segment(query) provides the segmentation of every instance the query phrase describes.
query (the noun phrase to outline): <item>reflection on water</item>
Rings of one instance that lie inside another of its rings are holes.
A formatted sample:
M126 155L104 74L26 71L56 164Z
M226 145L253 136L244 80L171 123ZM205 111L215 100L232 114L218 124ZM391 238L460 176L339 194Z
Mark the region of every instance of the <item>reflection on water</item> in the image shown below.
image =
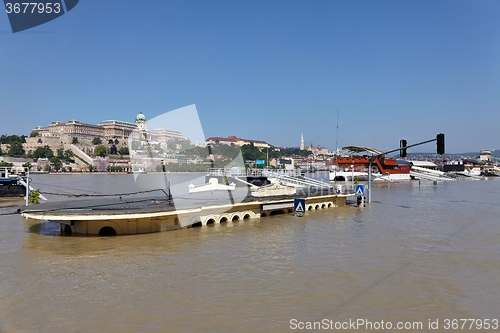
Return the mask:
M37 234L53 236L60 235L60 227L59 223L55 222L47 221L48 222L37 223L33 225L28 228L28 232L33 233L37 233Z
M16 207L21 206L25 203L25 199L23 198L0 198L0 208L11 207Z
M0 251L2 267L0 271L0 323L2 331L51 332L55 331L186 332L290 332L289 319L308 321L327 319L338 321L361 318L377 321L423 321L448 318L494 318L500 305L498 272L500 264L496 259L500 251L499 203L500 181L487 182L421 183L376 184L372 192L376 201L364 208L344 207L306 212L302 218L287 214L161 233L115 237L55 237L58 224L24 220L17 215L2 216L0 226ZM105 176L98 176L103 184L108 181Z

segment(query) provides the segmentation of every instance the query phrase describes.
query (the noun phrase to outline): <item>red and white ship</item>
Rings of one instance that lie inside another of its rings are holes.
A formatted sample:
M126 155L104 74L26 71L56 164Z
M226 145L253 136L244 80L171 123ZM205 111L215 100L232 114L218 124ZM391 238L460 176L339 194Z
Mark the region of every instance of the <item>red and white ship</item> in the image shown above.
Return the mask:
M374 148L359 146L347 146L342 148L351 154L348 156L336 156L334 159L334 166L330 172L329 177L330 181L339 180L351 180L356 177L360 180L368 180L368 170L370 162L370 157L384 153ZM389 158L382 155L374 158L372 165L372 180L383 180L387 181L400 180L411 180L410 174L411 166L405 163L401 164L394 158ZM371 154L359 155L362 152Z

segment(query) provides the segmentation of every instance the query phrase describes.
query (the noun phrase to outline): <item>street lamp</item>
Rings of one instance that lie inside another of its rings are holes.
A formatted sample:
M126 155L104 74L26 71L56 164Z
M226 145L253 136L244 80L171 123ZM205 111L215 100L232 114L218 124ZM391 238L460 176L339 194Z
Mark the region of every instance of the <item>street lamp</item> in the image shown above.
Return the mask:
M350 187L354 188L354 165L351 165L352 176L351 177L351 184L352 186Z

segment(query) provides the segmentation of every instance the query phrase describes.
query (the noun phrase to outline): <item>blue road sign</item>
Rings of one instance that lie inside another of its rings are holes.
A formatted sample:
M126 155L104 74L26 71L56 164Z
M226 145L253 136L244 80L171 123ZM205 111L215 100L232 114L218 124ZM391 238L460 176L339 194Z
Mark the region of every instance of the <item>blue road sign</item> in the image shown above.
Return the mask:
M356 185L355 188L355 194L359 196L364 196L364 190L365 192L364 185Z
M295 198L294 201L294 212L299 212L304 213L305 211L305 199L301 199Z
M265 161L263 160L256 160L256 164L259 165L264 165L265 163Z

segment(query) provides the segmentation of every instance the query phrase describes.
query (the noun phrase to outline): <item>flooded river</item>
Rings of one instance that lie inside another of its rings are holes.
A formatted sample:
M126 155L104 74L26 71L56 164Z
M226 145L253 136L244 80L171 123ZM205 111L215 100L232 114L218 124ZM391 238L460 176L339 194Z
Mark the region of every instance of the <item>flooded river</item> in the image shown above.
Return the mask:
M500 330L471 327L459 319L477 319L472 325L493 323L500 318L500 178L486 181L422 182L379 183L374 186L372 203L364 209L353 206L309 211L301 218L288 214L161 233L115 237L77 237L58 236L58 224L24 220L18 215L0 215L0 332L292 332L315 327L317 331L354 331L353 320L362 326L355 327L362 332L390 332L400 323L409 332L487 332ZM34 185L47 193L73 193L77 187L81 193L119 193L137 189L132 177L125 175L34 175ZM0 208L0 214L10 214L16 207ZM47 194L51 201L66 199ZM450 327L456 318L458 326Z

